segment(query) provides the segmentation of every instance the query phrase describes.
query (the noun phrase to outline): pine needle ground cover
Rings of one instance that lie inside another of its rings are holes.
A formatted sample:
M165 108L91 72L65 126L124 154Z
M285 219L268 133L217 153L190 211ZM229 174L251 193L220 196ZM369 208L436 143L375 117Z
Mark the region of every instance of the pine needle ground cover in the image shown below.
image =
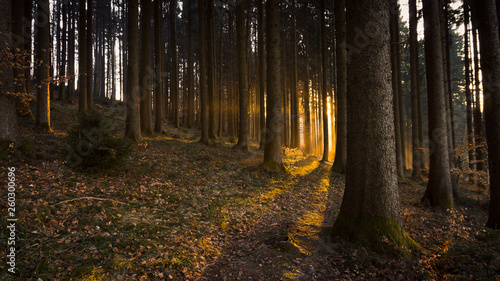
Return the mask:
M331 165L319 163L319 158L305 156L299 150L284 149L284 160L288 173L271 173L259 168L263 155L254 144L248 153L232 149L233 144L222 140L210 146L197 143L198 130L167 128L167 135L156 135L134 145L122 167L103 172L76 169L68 165L61 151L69 128L76 123L76 107L56 102L53 106L54 134L36 134L31 131L29 121L22 123L25 140L24 148L16 152L11 151L0 162L1 170L14 165L17 169L18 239L17 266L21 279L36 278L43 280L323 280L344 279L401 280L464 279L495 280L500 275L500 236L498 232L489 232L484 229L487 213L487 190L461 184L463 196L453 211L432 208L419 202L425 188L424 182L400 181L401 211L406 232L426 250L406 258L382 256L356 245L322 235L333 223L340 207L344 186L344 176L330 173ZM5 241L7 235L5 221L1 220L1 239ZM2 280L10 278L3 269ZM0 251L7 252L3 242ZM3 199L2 208L7 209Z

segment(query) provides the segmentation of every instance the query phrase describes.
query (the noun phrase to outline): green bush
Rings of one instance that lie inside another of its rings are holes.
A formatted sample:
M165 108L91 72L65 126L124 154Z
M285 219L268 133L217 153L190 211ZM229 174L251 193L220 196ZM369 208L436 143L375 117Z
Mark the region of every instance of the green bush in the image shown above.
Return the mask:
M93 110L88 112L79 113L78 118L78 123L71 128L66 139L66 162L71 166L91 170L101 170L119 167L124 161L131 151L131 142L127 139L117 136L117 128L115 120L105 116L103 113L97 110Z

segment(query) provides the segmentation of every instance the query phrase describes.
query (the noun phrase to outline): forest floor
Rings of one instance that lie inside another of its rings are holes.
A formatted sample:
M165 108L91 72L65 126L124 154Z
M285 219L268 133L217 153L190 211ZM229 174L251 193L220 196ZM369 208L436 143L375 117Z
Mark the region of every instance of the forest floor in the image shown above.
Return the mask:
M330 165L296 150L284 149L284 162L289 174L274 173L258 168L264 154L253 145L248 153L233 149L233 143L223 140L208 146L197 143L199 130L166 128L167 134L147 137L136 145L126 165L111 172L86 172L66 166L63 150L66 131L75 120L77 106L54 102L52 106L54 134L37 134L32 129L32 121L22 120L21 127L25 141L19 151L9 153L0 159L1 185L6 187L6 167L16 166L18 247L16 265L20 279L43 280L355 280L363 279L380 280L500 280L500 232L484 229L487 216L487 189L461 184L461 197L455 210L436 209L420 202L425 183L402 179L399 184L402 220L408 233L424 250L407 258L382 256L360 246L328 236L325 231L332 224L340 208L344 187L344 176L330 173ZM13 277L5 272L7 265L2 261L0 280L9 280ZM8 233L2 219L0 240L6 241ZM5 211L7 194L3 191L0 208ZM6 253L6 243L1 242L1 252Z

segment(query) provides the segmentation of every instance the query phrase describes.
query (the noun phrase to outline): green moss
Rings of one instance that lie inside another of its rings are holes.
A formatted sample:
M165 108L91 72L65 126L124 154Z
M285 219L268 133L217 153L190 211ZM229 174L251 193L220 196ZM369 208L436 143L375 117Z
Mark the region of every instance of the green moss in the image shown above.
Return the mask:
M390 255L402 255L408 257L412 250L420 250L420 246L415 241L411 239L401 226L399 221L391 218L379 217L370 217L353 219L341 214L340 212L331 231L331 236L338 236L362 245L367 246L379 253Z
M274 162L274 161L267 160L263 162L262 166L264 170L274 172L288 172L285 166L281 163Z

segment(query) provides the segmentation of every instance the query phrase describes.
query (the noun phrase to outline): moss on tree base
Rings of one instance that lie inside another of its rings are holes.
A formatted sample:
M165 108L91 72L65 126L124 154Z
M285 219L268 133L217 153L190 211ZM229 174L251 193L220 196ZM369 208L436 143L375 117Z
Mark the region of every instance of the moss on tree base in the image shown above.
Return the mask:
M286 173L288 172L286 168L282 163L278 163L273 161L267 160L262 163L261 166L265 171L274 172L282 172Z
M331 235L340 237L369 247L375 251L383 254L392 255L398 255L409 256L412 250L421 250L420 246L415 241L411 239L401 226L399 221L394 219L381 217L370 217L353 219L349 217L339 214L331 231Z

